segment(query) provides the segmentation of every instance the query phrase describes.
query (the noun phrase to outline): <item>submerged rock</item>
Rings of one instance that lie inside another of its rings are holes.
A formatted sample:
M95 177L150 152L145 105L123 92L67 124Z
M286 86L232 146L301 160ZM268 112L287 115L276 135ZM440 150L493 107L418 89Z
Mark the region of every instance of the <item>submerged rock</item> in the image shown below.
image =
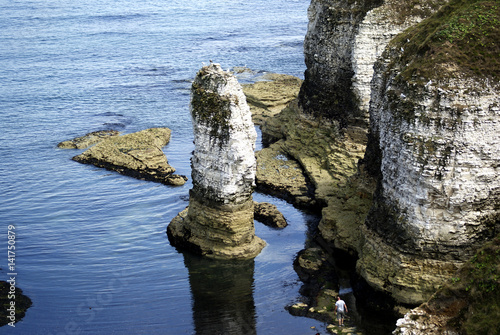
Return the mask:
M61 142L56 146L63 149L84 149L105 139L110 137L117 136L121 133L115 130L101 130L99 131L92 132L80 137L75 138L71 140Z
M171 133L170 129L166 128L152 128L134 133L121 136L115 136L104 139L94 146L83 153L74 157L73 160L86 164L90 164L136 178L146 180L154 181L169 185L183 185L187 179L185 176L174 174L175 169L168 164L167 158L161 149L169 142Z
M2 306L0 313L0 327L5 326L8 324L12 324L15 328L15 323L19 321L24 317L27 310L33 304L30 298L23 294L23 291L17 287L11 286L11 284L5 281L0 281L0 306ZM10 311L12 301L15 302L14 309L14 314L11 314L11 309ZM15 295L15 299L10 299L9 296L11 295ZM6 327L11 327L10 325Z
M255 257L265 245L264 241L255 236L254 222L254 206L252 195L255 184L255 174L256 164L254 151L256 135L249 108L240 85L234 76L222 70L217 63L201 68L192 84L191 111L193 125L195 149L191 160L193 187L190 191L189 207L172 220L167 229L167 233L172 244L209 257L227 259L246 259Z

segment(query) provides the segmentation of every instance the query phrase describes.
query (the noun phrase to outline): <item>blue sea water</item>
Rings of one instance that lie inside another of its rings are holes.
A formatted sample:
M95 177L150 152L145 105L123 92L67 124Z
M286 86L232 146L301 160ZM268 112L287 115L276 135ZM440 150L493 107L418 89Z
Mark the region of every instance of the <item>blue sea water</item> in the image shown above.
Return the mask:
M304 247L308 226L316 219L297 210L285 202L257 193L255 200L274 202L285 215L290 225L285 230L275 230L256 223L257 234L269 243L253 263L237 264L210 262L179 252L169 244L165 231L170 220L186 206L190 182L181 187L172 187L138 180L72 161L78 150L56 149L57 143L96 130L113 128L128 133L152 127L164 126L172 129L172 140L164 149L171 165L181 174L190 176L190 156L192 149L192 131L188 108L190 82L202 64L212 60L227 68L245 66L256 71L284 73L302 77L304 68L302 44L307 27L308 0L193 0L189 1L131 0L1 0L0 5L0 160L0 251L0 280L8 280L13 272L17 284L34 302L25 317L13 327L2 326L0 333L31 334L309 334L324 330L324 325L314 320L291 316L283 307L300 299L298 278L291 265L295 254ZM10 270L7 256L9 224L15 228L15 267Z

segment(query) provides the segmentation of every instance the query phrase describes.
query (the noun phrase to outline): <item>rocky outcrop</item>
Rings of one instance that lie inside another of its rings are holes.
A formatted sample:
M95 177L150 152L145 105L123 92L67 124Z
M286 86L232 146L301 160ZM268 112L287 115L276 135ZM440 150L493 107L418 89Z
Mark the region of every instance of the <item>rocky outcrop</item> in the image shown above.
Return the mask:
M391 39L408 28L418 23L433 13L442 5L442 1L434 0L422 0L418 1L418 5L411 1L393 0L384 0L380 5L368 11L359 25L358 29L353 41L354 43L352 53L352 68L353 72L352 83L352 90L354 95L354 99L357 103L356 108L359 109L359 114L363 119L368 120L370 116L368 112L371 93L371 82L373 74L373 66L378 57L380 56Z
M264 148L256 153L257 163L256 183L258 191L264 193L276 196L289 202L301 208L313 208L317 205L314 196L314 190L309 181L302 167L297 160L287 154L286 147L282 147L283 141L279 141L266 148Z
M319 227L321 237L334 247L360 257L356 269L372 287L393 296L400 302L415 304L424 301L472 255L477 248L499 231L498 127L499 123L498 60L498 7L487 1L451 1L452 5L443 7L443 1L377 1L312 1L309 11L310 22L305 44L307 71L299 97L299 106L292 104L276 116L265 121L262 127L263 137L300 165L314 188L314 200L324 206ZM371 94L369 142L366 137L368 99ZM387 51L376 65L372 88L368 84L372 78L374 62L389 45ZM404 33L396 35L408 27L412 27Z
M288 224L283 214L279 211L275 205L268 203L262 203L254 202L254 219L270 227L275 228L285 228Z
M97 131L89 133L83 136L75 138L71 140L60 142L56 147L63 149L84 149L101 141L106 138L114 136L118 136L120 133L115 130L100 130L102 131Z
M254 151L256 138L256 132L251 119L251 114L241 87L235 77L229 73L222 71L218 63L201 68L192 84L191 113L193 125L195 149L191 161L193 187L190 192L190 199L188 208L179 214L168 226L167 233L172 244L209 257L242 259L255 257L265 245L264 241L255 236L254 221L254 206L252 194L255 183L255 175L256 163Z
M368 11L380 5L382 0L345 1L339 0L312 0L308 11L309 23L304 43L304 52L307 69L305 73L305 80L300 92L300 103L305 113L334 120L343 128L353 124L364 123L363 116L356 112L356 99L351 89L352 84L353 70L352 61L355 37L359 29L360 24Z
M393 334L400 335L475 334L496 334L500 328L500 319L498 318L500 295L500 236L497 236L494 240L483 247L449 279L443 285L429 300L420 306L410 311L402 318L397 321L397 327Z
M258 77L255 83L242 85L246 98L252 113L252 120L257 125L262 124L264 120L277 114L290 102L296 99L302 82L302 80L294 76L282 74L270 73L266 73L264 76Z
M360 238L360 227L363 223L370 207L375 184L372 178L362 178L366 174L358 169L358 161L363 157L365 149L360 133L347 128L342 137L335 124L325 119L311 117L304 113L296 103L292 103L280 113L267 121L262 125L263 137L268 142L274 142L268 147L257 153L258 163L257 179L258 189L286 199L300 207L309 210L322 210L322 218L318 228L323 238L337 247L353 253L357 250ZM268 160L273 157L282 159ZM300 178L299 171L304 177Z
M482 8L489 13L491 4L484 3L456 10L456 5L444 7L438 15L408 31L393 41L375 66L372 97L370 106L371 132L366 161L376 170L379 180L374 202L364 228L364 241L357 266L360 273L371 285L394 296L397 300L408 303L422 303L486 241L492 238L500 229L500 179L498 174L500 143L500 84L492 78L497 70L493 67L483 73L474 74L474 69L482 67L480 59L471 63L460 62L461 48L468 48L468 44L450 44L447 35L454 18L477 8ZM498 44L498 33L491 34L489 42L482 41L477 47L485 57L496 52L493 46ZM475 36L471 28L468 40Z
M361 229L371 204L375 181L364 172L371 167L363 165L358 170L358 161L363 157L367 142L368 122L368 104L370 93L370 82L373 72L373 64L391 38L412 24L420 21L439 7L439 1L421 1L417 7L412 1L363 1L349 2L336 0L324 1L313 0L309 8L309 25L304 47L307 68L299 96L299 107L291 105L276 117L265 121L262 127L264 140L270 143L280 139L280 149L304 168L306 176L314 186L314 203L323 205L322 218L319 227L322 237L337 248L356 254L361 240Z
M102 139L102 136L97 136L101 141L83 153L74 157L73 160L86 164L90 164L136 178L158 182L168 185L183 185L187 179L185 176L174 174L175 169L168 164L167 158L161 149L170 141L171 130L167 128L151 128L142 131L121 136L112 136Z
M304 45L304 52L306 65L305 80L300 92L300 104L306 113L336 121L342 129L350 126L355 127L368 128L368 105L370 93L369 83L373 72L372 68L377 56L381 54L390 39L408 27L428 16L443 4L440 0L421 0L416 5L414 1L404 0L365 0L355 1L333 0L312 0L308 11L309 23Z

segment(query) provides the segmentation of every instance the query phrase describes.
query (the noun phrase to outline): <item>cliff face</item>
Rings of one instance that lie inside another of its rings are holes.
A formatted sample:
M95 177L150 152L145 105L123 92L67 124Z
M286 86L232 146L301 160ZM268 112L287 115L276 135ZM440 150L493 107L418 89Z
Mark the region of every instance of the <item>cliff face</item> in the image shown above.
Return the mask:
M277 141L274 145L298 162L313 185L316 204L324 205L319 229L320 237L329 245L358 257L357 272L376 290L388 293L399 302L416 305L426 300L481 246L500 231L500 180L498 171L500 146L500 87L499 82L500 8L495 2L478 0L357 2L353 1L312 1L309 11L310 23L305 43L306 77L300 91L298 107L292 104L275 117L265 121L262 127L264 135ZM369 124L368 142L363 136ZM364 157L357 165L360 151ZM366 112L369 105L369 122Z
M356 254L359 248L361 226L366 218L374 183L358 174L357 161L363 154L366 146L369 120L368 107L371 91L370 81L373 75L373 65L391 39L405 29L429 16L438 9L442 2L437 0L422 0L416 5L414 1L407 0L403 1L390 0L382 1L320 1L312 0L309 10L309 24L304 47L307 68L299 96L299 104L302 109L296 119L305 120L303 128L308 128L315 123L315 142L294 157L307 155L309 159L299 158L316 188L316 196L320 202L326 203L319 228L323 238L339 248ZM283 124L288 124L284 110L277 123L284 132L289 148L292 138L298 138L301 143L307 143L307 131L294 132L294 126L284 130ZM275 133L270 121L263 125L263 132ZM306 162L317 161L321 172L315 172ZM361 169L371 172L373 164L367 164ZM320 131L324 128L330 131Z
M372 105L379 112L372 113L373 138L378 138L378 153L380 162L380 179L373 207L366 222L365 237L358 268L365 278L379 288L391 292L398 300L410 303L421 302L429 296L444 279L450 277L457 265L468 259L483 242L492 237L498 227L500 188L498 173L500 142L498 135L500 130L498 88L489 87L486 83L469 79L444 81L438 84L420 85L397 80L398 72L391 71L380 62L376 72ZM466 92L471 87L482 87L472 94ZM391 58L398 57L396 52Z
M357 104L355 108L359 109L359 114L366 120L370 119L368 114L371 91L371 82L373 74L373 66L377 58L381 55L389 41L404 30L416 24L433 13L441 5L442 1L434 0L429 0L419 1L417 5L409 1L393 0L386 0L380 2L379 6L367 12L362 21L359 25L357 33L354 37L353 41L352 60L352 69L353 73L352 82L352 87L353 95Z
M381 4L383 0L363 0L359 1L347 0L312 0L308 10L309 24L304 43L304 52L307 69L305 73L305 80L300 92L299 97L301 106L306 113L331 119L337 121L342 128L357 121L364 122L363 116L356 112L356 99L351 89L351 82L354 73L352 61L355 37L359 31L359 26L367 12L371 9Z
M442 47L447 48L449 43L441 32L450 27L449 21L458 15L453 6L447 6L434 17L394 40L375 65L370 108L371 131L366 160L378 173L379 181L373 206L367 218L364 234L365 239L357 267L362 276L376 288L390 292L397 300L408 303L419 303L428 298L445 279L450 277L484 242L493 238L499 230L500 206L500 181L498 173L500 145L500 87L493 67L489 73L472 74L471 65L478 66L477 62L464 64L458 61L459 53L454 54L451 48L447 53L448 59L435 58L431 64L425 60L432 56L426 52L437 52ZM497 41L490 44L485 43L483 54L496 53L493 49ZM482 7L488 13L489 2L468 1ZM419 45L420 51L413 45L426 40ZM498 8L493 13L498 16Z
M305 80L300 92L300 105L306 113L335 120L344 128L348 126L360 126L366 128L368 124L368 107L370 96L370 83L373 72L373 64L390 40L405 29L427 17L440 7L442 0L423 0L417 2L406 0L312 0L308 11L309 23L304 45L304 52L306 65Z
M271 121L265 123L262 130L283 141L280 147L293 148L295 142L305 144L308 129L333 129L327 137L315 136L315 144L299 152L287 151L301 163L316 188L316 199L326 204L319 228L321 236L335 247L360 255L356 270L376 289L388 292L400 302L415 304L423 301L487 240L491 239L499 229L499 120L498 7L494 2L474 0L370 1L312 1L308 12L310 21L304 47L307 68L299 96L298 116L290 117L283 110L274 126ZM349 153L353 144L367 147L360 169L344 169L343 162L335 160L339 148ZM373 176L378 183L369 214L362 204L367 189L364 171ZM309 162L319 162L319 172L315 173ZM370 126L367 143L363 132ZM277 137L277 128L284 134ZM299 120L294 127L291 120ZM352 206L359 199L360 205Z

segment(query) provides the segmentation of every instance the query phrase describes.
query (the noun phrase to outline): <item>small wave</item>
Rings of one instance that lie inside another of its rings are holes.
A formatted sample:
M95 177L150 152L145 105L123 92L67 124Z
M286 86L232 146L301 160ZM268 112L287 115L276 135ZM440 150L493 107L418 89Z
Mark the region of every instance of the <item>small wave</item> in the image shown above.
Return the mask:
M103 36L120 36L131 35L131 33L127 32L108 31L102 31L104 32L90 33L86 35L90 37Z
M91 16L89 17L90 19L107 21L112 21L137 19L141 19L150 16L145 14L133 13L135 14L128 14L108 15L101 15Z

